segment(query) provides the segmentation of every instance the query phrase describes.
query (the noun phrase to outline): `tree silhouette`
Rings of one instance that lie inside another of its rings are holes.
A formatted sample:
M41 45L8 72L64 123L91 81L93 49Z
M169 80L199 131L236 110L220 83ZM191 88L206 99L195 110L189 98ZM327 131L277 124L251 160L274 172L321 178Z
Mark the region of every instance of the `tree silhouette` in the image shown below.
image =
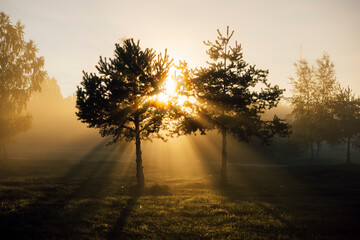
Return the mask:
M199 130L203 131L206 130L216 129L221 133L222 139L222 156L221 179L222 183L226 183L227 179L227 135L231 133L235 135L239 140L248 141L254 135L262 138L265 143L270 143L270 138L277 134L285 137L288 133L288 125L280 120L276 115L272 121L266 121L261 118L261 114L267 109L269 109L277 105L284 91L277 86L271 86L267 80L268 70L256 69L255 65L250 65L243 60L243 57L241 45L235 42L235 46L230 46L229 42L234 32L229 33L229 28L228 26L226 36L223 36L219 30L217 39L215 43L208 41L203 43L209 48L207 52L212 62L208 62L209 67L205 68L196 69L192 80L195 94L198 102L197 116L192 119L188 118L183 121L185 132L189 132ZM259 91L255 91L255 87L261 85L263 88Z
M99 63L96 67L100 75L83 72L83 81L77 91L77 106L78 110L77 115L82 122L87 123L89 127L98 128L102 136L112 136L111 144L122 140L131 141L135 140L136 150L136 169L137 183L140 187L144 185L144 178L141 151L141 140L147 140L154 136L159 136L159 132L165 113L164 109L159 106L153 101L151 101L151 97L158 93L163 82L167 76L172 61L166 53L157 55L154 50L147 48L143 51L139 45L139 40L136 44L133 39L125 39L122 44L115 44L115 51L113 60L100 57Z
M356 98L351 89L348 87L345 89L340 89L334 100L328 103L329 108L331 113L333 117L333 123L331 126L332 131L329 132L333 133L331 135L330 142L335 143L346 142L347 150L347 164L351 164L351 155L350 150L352 142L354 144L357 137L360 136L360 98Z
M5 148L4 144L17 134L30 128L31 124L31 115L24 113L27 104L32 92L40 90L40 85L44 78L46 73L43 69L44 63L43 57L37 57L37 49L33 41L25 41L24 36L24 27L19 21L15 26L11 23L8 15L2 12L0 14L0 102L0 143L3 154L6 158Z

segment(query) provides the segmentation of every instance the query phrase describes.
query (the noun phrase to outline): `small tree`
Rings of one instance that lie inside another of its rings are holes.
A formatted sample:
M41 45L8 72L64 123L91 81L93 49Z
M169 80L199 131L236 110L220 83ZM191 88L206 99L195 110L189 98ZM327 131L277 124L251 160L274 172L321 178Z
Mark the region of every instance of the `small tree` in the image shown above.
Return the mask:
M297 63L293 63L296 69L296 77L290 77L290 82L292 86L292 95L289 100L293 108L293 110L291 114L293 118L293 122L292 124L297 141L301 143L306 146L310 146L311 152L311 157L313 160L313 147L316 137L313 130L314 128L314 124L316 120L314 111L315 105L315 80L313 76L313 71L311 67L306 60L300 59Z
M345 89L340 89L334 100L328 103L329 108L331 113L333 117L333 123L331 129L330 142L334 143L345 142L347 147L347 158L346 163L349 164L351 163L351 154L350 152L351 144L355 142L356 138L360 136L360 98L356 98L354 94L352 94L352 90L349 87Z
M328 104L330 102L334 99L338 89L338 85L335 74L334 64L330 60L328 53L324 53L322 57L316 60L316 66L313 68L315 81L314 92L314 111L315 117L313 125L313 131L315 135L317 148L317 160L319 157L319 153L321 146L321 142L327 140L329 133L329 126L332 120L332 118Z
M313 147L316 143L316 157L318 160L321 143L329 138L329 125L332 120L328 103L334 99L338 85L335 75L334 64L331 62L328 54L324 53L322 57L316 60L316 66L311 67L306 60L301 59L295 64L296 72L296 77L290 77L293 95L289 98L293 108L292 115L294 119L294 124L293 124L295 136L305 145L310 145L311 151L311 158L313 158Z
M44 78L46 73L43 69L44 63L43 57L37 57L37 49L33 41L25 41L24 36L24 26L19 22L15 25L11 24L9 17L1 11L0 16L0 104L0 144L2 148L3 155L6 157L4 144L17 134L30 128L31 124L31 115L24 113L24 111L32 93L40 90L40 85Z
M140 188L144 185L144 178L141 151L141 140L147 140L154 136L158 136L159 132L165 112L162 108L151 101L151 97L158 93L163 82L167 76L171 62L167 53L158 55L151 49L142 50L139 45L139 40L136 44L133 39L125 39L122 44L115 44L115 54L113 59L100 58L97 68L99 75L84 72L83 81L77 91L77 106L78 110L77 115L82 122L87 123L89 127L98 128L102 136L112 136L112 144L122 140L131 141L135 140L136 150L136 169L137 183Z
M193 84L198 104L198 114L195 118L197 122L186 120L187 127L203 130L217 129L221 133L222 139L222 156L221 179L222 183L226 183L227 179L227 134L234 134L240 140L249 141L251 136L254 135L261 137L265 143L269 143L270 138L276 134L283 136L288 135L288 126L275 116L272 121L265 121L261 119L261 115L265 110L276 106L281 98L283 91L277 86L272 86L268 83L267 78L268 71L257 69L244 61L242 51L241 45L236 42L234 46L230 46L229 42L234 33L229 31L228 26L226 36L223 36L219 30L217 39L215 43L208 41L203 43L210 48L206 51L212 61L208 63L209 67L197 69L193 80ZM259 91L255 90L260 84L263 88Z

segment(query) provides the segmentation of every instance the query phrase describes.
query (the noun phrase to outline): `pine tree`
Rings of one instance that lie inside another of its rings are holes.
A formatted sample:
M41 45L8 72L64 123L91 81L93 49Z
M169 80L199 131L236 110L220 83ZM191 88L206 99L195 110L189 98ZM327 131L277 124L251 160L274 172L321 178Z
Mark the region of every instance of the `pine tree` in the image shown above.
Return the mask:
M190 128L205 130L217 129L220 133L222 138L222 154L221 179L224 184L227 180L227 135L232 134L242 141L249 141L251 136L255 135L262 138L265 143L270 143L270 138L276 134L283 136L288 134L288 125L275 116L272 121L265 121L261 119L261 115L265 110L276 106L281 98L284 90L280 89L277 85L271 86L267 80L268 70L257 69L254 65L250 65L243 60L243 55L241 45L236 42L233 47L229 44L234 32L229 33L229 26L225 36L217 29L218 36L214 43L209 41L204 42L208 49L207 53L212 61L208 63L208 67L194 70L193 84L198 104L197 116L195 118L198 124L189 124ZM263 87L259 92L255 91L254 88L260 85Z
M115 44L115 55L113 59L100 58L97 68L99 75L84 72L83 81L77 91L77 106L78 110L77 115L82 122L87 123L89 127L98 128L102 136L112 136L112 144L122 140L131 141L135 140L136 150L136 169L137 183L140 188L144 185L144 179L141 148L141 141L159 136L159 131L161 127L163 119L166 113L162 107L151 101L151 97L160 92L161 85L166 78L172 61L166 53L157 55L154 50L147 48L143 51L139 45L139 40L136 44L133 39L127 39L121 44Z

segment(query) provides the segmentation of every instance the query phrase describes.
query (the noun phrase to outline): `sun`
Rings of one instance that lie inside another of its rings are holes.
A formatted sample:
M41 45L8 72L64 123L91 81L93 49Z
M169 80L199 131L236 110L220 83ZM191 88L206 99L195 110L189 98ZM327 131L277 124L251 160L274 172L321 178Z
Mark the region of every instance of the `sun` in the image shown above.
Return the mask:
M165 83L165 94L169 96L175 96L176 94L177 82L173 79L168 78Z
M158 105L162 107L173 107L175 106L180 107L181 110L188 112L192 112L192 106L197 103L195 97L186 95L188 94L182 92L184 87L181 78L177 77L176 71L177 70L173 69L173 75L165 80L160 88L160 92L149 99L153 101Z
M177 96L178 96L177 91L177 87L178 83L173 79L172 78L168 78L165 82L163 87L163 91L157 95L157 101L161 102L162 103L167 103Z

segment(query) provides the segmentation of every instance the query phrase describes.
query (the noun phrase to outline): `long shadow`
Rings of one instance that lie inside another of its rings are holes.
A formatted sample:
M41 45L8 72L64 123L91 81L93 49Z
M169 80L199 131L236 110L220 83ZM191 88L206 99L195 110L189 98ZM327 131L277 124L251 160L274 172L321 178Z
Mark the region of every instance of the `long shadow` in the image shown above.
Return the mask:
M78 234L72 225L81 220L83 216L90 215L96 211L100 206L94 199L101 199L105 197L109 194L109 188L114 184L111 180L111 175L116 168L118 163L117 159L121 157L121 152L106 154L100 158L98 152L104 148L104 144L100 143L85 156L76 164L62 177L54 179L46 180L37 184L44 184L45 187L34 202L17 211L0 215L0 230L2 239L28 239L71 238L71 236ZM90 204L84 205L87 207L76 206L69 210L68 206L70 202L77 199L80 201L88 199L91 199ZM116 186L111 187L116 190Z
M122 155L128 145L125 143L119 146L119 149L112 149L101 156L97 156L96 152L103 149L107 147L104 143L100 143L99 145L95 147L93 151L88 154L84 157L63 176L62 179L67 180L74 180L79 182L77 190L72 193L69 199L73 199L81 197L100 198L104 198L107 194L108 187L110 187L112 178L112 174L116 169L117 165L120 164L118 160L122 160Z
M142 194L143 190L135 187L134 188L130 194L131 197L128 200L125 206L122 210L121 214L116 220L112 227L112 228L107 235L107 239L111 240L114 239L124 239L125 237L129 237L125 231L124 230L125 227L127 223L127 221L129 217L133 211L138 201L138 200Z
M70 178L78 176L82 173L83 170L85 170L88 163L97 162L99 165L103 164L103 161L99 161L99 157L101 157L99 153L106 147L106 140L104 140L99 143L84 156L77 161L63 176L63 178Z

